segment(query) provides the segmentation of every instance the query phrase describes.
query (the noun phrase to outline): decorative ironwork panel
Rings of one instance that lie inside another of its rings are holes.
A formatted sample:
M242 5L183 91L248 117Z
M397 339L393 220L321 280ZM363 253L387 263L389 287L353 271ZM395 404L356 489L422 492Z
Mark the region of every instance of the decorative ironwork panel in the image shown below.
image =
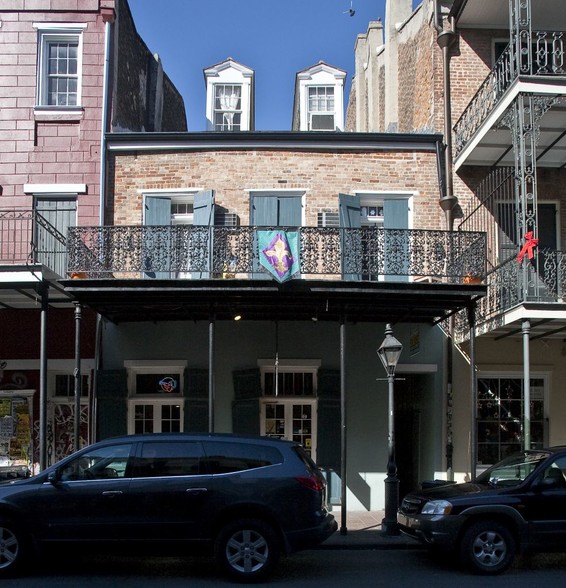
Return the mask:
M564 58L564 33L560 31L531 31L530 3L523 0L511 0L510 15L511 36L509 45L500 57L454 126L454 146L455 156L459 155L487 117L491 114L515 79L520 75L531 76L561 76L565 75Z
M265 230L293 231L298 233L300 272L303 278L313 276L329 279L375 280L387 276L445 279L458 282L471 275L480 279L485 276L486 238L485 233L389 229L367 227L352 229L304 227L215 227L181 225L167 226L70 227L68 239L69 272L81 277L102 278L184 278L203 279L260 277L264 274L259 264L259 252L257 244L257 232Z

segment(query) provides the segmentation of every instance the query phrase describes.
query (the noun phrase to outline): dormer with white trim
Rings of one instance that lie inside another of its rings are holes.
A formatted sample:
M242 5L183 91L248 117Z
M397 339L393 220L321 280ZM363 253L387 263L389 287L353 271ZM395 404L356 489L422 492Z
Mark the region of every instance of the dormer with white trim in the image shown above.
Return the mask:
M295 131L320 130L344 131L344 86L346 75L345 71L320 61L318 64L296 73L292 128Z
M254 71L230 58L224 61L205 69L204 74L206 86L206 107L207 131L249 131L255 129L254 94Z

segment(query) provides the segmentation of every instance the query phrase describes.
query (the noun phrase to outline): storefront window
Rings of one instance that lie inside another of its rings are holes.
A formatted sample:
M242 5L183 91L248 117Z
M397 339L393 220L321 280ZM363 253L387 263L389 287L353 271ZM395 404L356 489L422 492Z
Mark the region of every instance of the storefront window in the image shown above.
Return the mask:
M478 379L477 431L478 449L478 464L492 464L512 453L522 449L523 429L523 380L518 377L492 377ZM531 378L530 383L530 435L532 448L541 448L544 444L544 398L545 382L543 378Z

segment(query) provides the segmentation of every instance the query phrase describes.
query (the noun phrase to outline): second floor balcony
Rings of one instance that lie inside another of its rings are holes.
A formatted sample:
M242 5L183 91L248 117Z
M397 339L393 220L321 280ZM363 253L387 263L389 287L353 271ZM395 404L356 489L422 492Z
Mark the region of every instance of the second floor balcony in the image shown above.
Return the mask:
M510 45L505 49L484 81L454 126L454 152L456 160L461 157L483 127L486 132L499 127L502 116L515 96L521 92L552 95L564 93L566 86L565 32L559 31L540 30L531 32L530 39L522 40L521 51L513 51ZM468 155L467 162L486 163L485 158L487 154L478 149L473 162ZM490 135L490 144L485 146L493 148L498 141ZM505 151L497 151L498 160ZM530 51L524 50L523 46L532 47ZM504 143L510 143L507 135ZM513 163L511 158L507 163ZM541 146L545 143L542 139Z
M295 257L294 272L286 277L325 280L365 281L430 281L464 283L471 278L480 282L485 274L486 242L485 233L372 228L264 227L231 227L179 225L175 226L133 226L71 227L68 236L68 276L98 279L190 279L194 280L241 279L259 280L272 277L262 262L263 239L266 234L271 238L278 235L296 244L286 255Z

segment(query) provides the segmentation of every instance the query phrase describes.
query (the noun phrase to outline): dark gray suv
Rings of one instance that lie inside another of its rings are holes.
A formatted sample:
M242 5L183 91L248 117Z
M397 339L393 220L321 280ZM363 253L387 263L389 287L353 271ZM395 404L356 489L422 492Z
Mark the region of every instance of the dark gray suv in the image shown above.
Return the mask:
M165 546L168 552L179 551L192 555L202 548L213 554L230 578L242 581L264 580L273 570L281 553L289 553L318 545L336 530L338 524L326 508L326 486L322 474L299 444L275 439L227 435L153 434L118 437L97 443L74 454L36 476L0 485L0 576L7 576L19 569L24 561L51 544L63 542L77 544Z
M403 499L397 518L400 530L433 548L456 552L467 566L479 574L499 574L509 567L518 551L566 551L566 447L524 451L509 456L480 474L473 482L439 486L411 493Z

